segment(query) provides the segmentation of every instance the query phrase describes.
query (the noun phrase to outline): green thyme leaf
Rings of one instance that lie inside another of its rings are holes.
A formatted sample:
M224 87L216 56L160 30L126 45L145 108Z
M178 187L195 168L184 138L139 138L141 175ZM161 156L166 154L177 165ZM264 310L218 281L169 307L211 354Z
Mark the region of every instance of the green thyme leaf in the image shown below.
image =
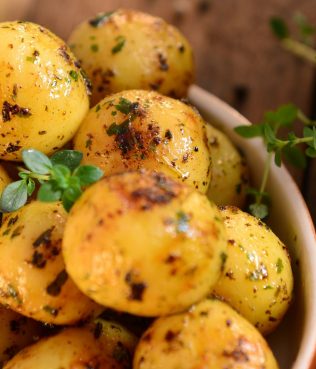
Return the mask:
M127 132L130 124L130 120L126 119L128 120L126 120L120 124L112 123L108 129L106 131L109 136L123 134Z
M119 102L118 104L114 105L116 109L122 113L127 115L128 114L132 111L133 103L127 99L122 97L120 97Z
M250 125L248 126L244 125L236 127L234 130L237 133L241 136L245 138L249 138L258 137L263 135L263 126L261 125L258 124L254 125Z
M69 72L69 76L76 82L78 81L78 77L79 77L78 73L74 70L72 70Z
M316 33L316 29L313 25L308 22L306 17L301 13L296 13L294 16L294 21L298 27L300 36L300 37L304 43L310 44L312 40L311 37L315 35Z
M28 178L27 181L27 192L28 196L31 196L33 193L35 189L35 183L33 179L32 178Z
M99 180L103 175L103 171L97 167L93 166L85 165L87 166L81 166L77 168L74 172L74 176L78 177L80 181L81 186L86 186L91 184Z
M75 150L61 150L63 151L59 151L52 155L50 159L53 164L53 165L60 164L66 166L72 171L78 167L84 155L80 152Z
M51 172L52 178L55 182L56 180L56 185L61 189L66 189L68 186L68 182L71 175L70 169L66 166L61 164L55 164Z
M22 150L22 158L26 166L29 170L38 174L48 174L51 168L52 168L52 164L50 160L46 155L39 151L34 149L24 149L26 150Z
M277 38L282 39L289 37L289 31L287 26L285 22L282 18L278 17L272 17L270 20L270 27L272 31Z
M274 161L277 166L280 167L281 167L282 163L282 151L280 150L276 150L275 153Z
M316 158L316 149L312 148L313 147L308 147L305 152L307 156L311 157L312 158Z
M95 18L91 19L89 22L90 25L95 28L98 28L107 22L111 16L116 12L112 11L110 12L100 13L95 16Z
M124 36L118 36L116 39L117 43L112 49L112 54L115 54L121 51L123 48L126 42L126 40Z
M294 146L292 147L287 145L287 146L284 147L283 152L284 155L288 162L293 165L301 169L307 168L306 167L306 163L307 165L306 159L304 154L298 147Z
M269 111L265 113L264 118L264 123L266 123L270 125L270 126L274 128L282 126L288 126L294 122L298 115L299 110L298 109L295 105L291 104L287 104L279 107L277 110L273 111Z
M2 193L0 201L0 207L2 212L10 212L15 211L22 207L26 203L27 199L28 192L27 188L27 184L25 180L20 180L15 182L11 183L7 186L5 188Z
M263 219L267 217L269 212L268 210L268 206L265 204L258 204L254 203L249 206L249 210L252 215L259 219Z
M57 186L54 182L50 181L43 184L41 186L39 190L37 195L37 199L43 202L52 202L57 201L61 199L62 194L61 190L59 190Z

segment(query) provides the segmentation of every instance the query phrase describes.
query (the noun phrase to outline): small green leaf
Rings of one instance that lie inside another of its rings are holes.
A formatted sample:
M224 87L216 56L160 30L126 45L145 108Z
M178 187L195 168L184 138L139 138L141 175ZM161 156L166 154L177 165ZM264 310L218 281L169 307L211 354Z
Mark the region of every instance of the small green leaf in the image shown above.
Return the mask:
M69 212L71 208L77 199L81 196L82 192L79 186L74 185L69 187L64 191L62 198L63 205L66 211Z
M274 161L277 166L280 167L281 167L282 163L282 151L280 150L276 150L275 153Z
M304 127L303 134L304 138L314 138L309 142L307 143L309 146L314 148L315 150L316 148L316 128L315 126L312 128L308 127Z
M263 130L265 141L269 144L273 145L275 144L277 140L275 134L273 130L269 124L265 123L263 126Z
M108 21L108 20L114 12L115 11L110 11L112 12L101 13L99 14L94 18L89 21L89 23L92 27L97 28L98 28Z
M116 109L117 110L124 114L129 114L131 112L133 104L132 102L125 98L121 97L118 104L114 105Z
M287 38L289 35L289 31L287 26L285 22L282 18L278 17L272 17L270 20L270 27L272 31L277 38L282 39Z
M123 48L126 42L126 40L124 36L118 36L116 39L117 43L116 44L112 49L112 54L115 54L121 51Z
M260 198L262 198L266 200L264 201L269 201L270 197L269 193L265 192L261 192L255 188L247 188L246 193L249 195L253 196L255 199Z
M35 183L33 179L32 178L28 178L27 183L27 190L28 196L31 196L33 193L35 189Z
M59 190L54 182L50 181L43 184L42 185L39 190L37 196L38 200L45 202L52 202L60 200L62 195L61 191Z
M51 158L50 158L53 165L60 164L66 166L72 171L78 167L83 157L83 155L80 151L72 150L64 150L56 152L53 156L52 154Z
M24 172L19 172L18 175L21 179L27 179L29 176L30 172L26 172L22 171Z
M69 75L76 83L78 80L78 74L75 70L71 70L69 73Z
M267 205L263 204L251 204L249 207L250 213L254 216L259 219L263 219L267 217L269 213L269 210Z
M285 146L283 150L283 152L285 156L289 163L301 169L304 169L306 166L306 159L304 154L298 147L294 146Z
M305 43L310 44L311 40L311 36L314 36L316 33L316 28L308 22L306 18L303 14L299 13L295 13L294 20L298 27L300 35L300 37Z
M25 180L20 180L15 182L11 183L7 186L5 188L2 193L0 201L0 207L2 212L10 212L15 211L22 207L26 203L27 199L27 184Z
M26 149L22 150L22 158L27 168L33 172L39 174L48 174L51 168L52 168L52 164L50 160L46 155L39 151L34 149Z
M74 176L78 177L80 181L81 186L86 186L91 184L99 180L103 175L103 171L97 167L93 166L89 166L88 165L84 166L81 166L76 169L74 173Z
M70 170L67 166L59 164L56 164L51 171L52 178L55 182L56 180L56 184L60 189L64 189L68 187L68 178L69 180L71 174Z
M299 110L298 109L294 104L287 104L280 106L277 110L273 111L269 111L265 113L264 118L264 122L267 123L274 128L277 128L281 126L288 126L292 124L294 122L298 115Z
M312 158L316 158L316 149L315 149L312 147L308 147L305 152L307 156L311 157Z
M234 131L244 138L249 138L258 137L263 135L263 126L260 124L255 124L257 125L252 125L248 126L244 125L234 128Z
M108 129L106 131L109 136L123 134L127 132L130 124L130 120L126 119L128 120L126 120L120 124L112 123Z

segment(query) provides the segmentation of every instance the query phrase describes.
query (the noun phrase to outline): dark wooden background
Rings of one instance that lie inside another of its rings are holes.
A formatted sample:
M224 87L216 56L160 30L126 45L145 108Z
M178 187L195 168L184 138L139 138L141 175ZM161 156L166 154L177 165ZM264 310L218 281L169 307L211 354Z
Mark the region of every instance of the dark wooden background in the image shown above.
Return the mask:
M162 17L179 27L191 42L195 51L197 71L197 83L232 105L253 122L259 122L265 110L276 108L280 104L292 102L298 105L307 115L316 117L316 106L315 67L284 51L272 35L268 26L269 18L274 15L280 15L285 18L291 20L296 11L306 15L311 22L316 25L316 0L266 0L262 1L246 0L0 0L0 20L22 19L37 22L47 27L63 38L67 38L73 27L81 21L101 11L112 10L119 7L136 8ZM292 174L300 187L314 217L316 220L316 165L314 160L305 172L290 168Z

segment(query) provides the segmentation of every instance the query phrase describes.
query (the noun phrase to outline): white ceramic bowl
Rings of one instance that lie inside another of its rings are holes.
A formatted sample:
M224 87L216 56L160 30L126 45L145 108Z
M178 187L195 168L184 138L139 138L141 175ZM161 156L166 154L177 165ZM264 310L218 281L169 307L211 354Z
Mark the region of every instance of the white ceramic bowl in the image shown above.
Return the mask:
M315 230L308 210L300 192L292 178L284 167L280 168L273 166L271 171L267 191L271 194L272 206L269 225L288 247L291 255L295 280L295 295L293 304L280 326L268 339L274 353L282 369L316 369L316 241ZM192 86L189 93L190 100L199 110L206 120L211 121L213 125L223 130L231 139L245 153L251 172L251 177L254 185L258 185L261 179L264 163L267 153L260 139L245 140L233 131L233 127L250 124L248 120L228 105L210 93L196 86Z

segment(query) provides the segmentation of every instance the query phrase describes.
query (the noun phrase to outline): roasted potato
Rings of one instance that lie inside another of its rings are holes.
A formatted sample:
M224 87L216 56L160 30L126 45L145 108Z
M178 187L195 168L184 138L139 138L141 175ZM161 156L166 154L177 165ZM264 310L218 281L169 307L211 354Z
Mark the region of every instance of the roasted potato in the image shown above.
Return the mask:
M0 303L7 305L12 309L26 316L49 323L58 324L69 324L74 323L88 316L96 307L92 301L81 293L68 276L61 253L61 246L64 227L66 220L66 214L60 203L43 203L35 201L15 212L4 215L0 235Z
M210 203L206 197L190 187L153 172L142 171L124 173L105 178L89 188L72 208L66 224L63 242L63 252L67 271L80 289L94 300L104 306L142 316L155 316L182 311L193 303L203 298L218 279L222 265L226 244L224 228L216 206Z
M222 275L215 287L214 292L223 299L260 330L264 334L270 333L280 322L288 308L292 298L293 284L293 278L289 256L286 247L270 229L260 220L234 207L222 207L221 212L226 228L228 241L227 258Z
M73 51L80 60L93 85L92 101L94 105L107 95L129 89L137 89L156 90L163 94L180 98L186 96L188 88L193 81L194 75L193 53L190 45L184 36L174 27L168 24L160 18L132 10L120 9L114 12L99 14L94 18L82 23L74 29L68 41Z
M106 175L122 172L127 170L145 168L152 170L161 171L181 181L186 182L202 192L206 193L210 178L210 161L205 131L204 122L198 113L189 106L177 100L152 92L136 90L129 90L108 97L90 111L80 128L74 139L74 148L84 153L83 163L97 165L103 169Z
M20 350L26 346L34 342L39 337L42 332L42 326L37 322L33 320L27 318L5 307L0 305L0 368L2 368L3 364L10 359Z
M69 369L86 369L90 368L105 369L125 369L131 367L132 356L136 341L135 337L122 327L116 324L107 322L103 323L99 321L94 327L72 328L68 328L52 337L41 340L37 343L24 349L5 365L3 369L54 369L58 368Z
M11 180L4 167L0 164L0 195L5 187L11 182Z
M174 369L220 368L239 369L277 369L278 366L274 357L265 340L256 329L234 310L224 303L216 300L204 300L185 313L157 319L141 338L135 352L133 369L159 369L163 368Z
M233 205L242 208L245 203L246 191L246 186L248 183L248 169L245 160L226 135L209 124L207 124L206 129L208 142L212 164L212 178L207 193L208 198L213 201L218 205Z
M89 109L89 101L83 76L73 55L63 41L41 26L26 22L6 22L0 24L0 108L3 112L0 116L0 158L7 160L20 160L22 148L35 148L48 154L55 151L71 139Z

